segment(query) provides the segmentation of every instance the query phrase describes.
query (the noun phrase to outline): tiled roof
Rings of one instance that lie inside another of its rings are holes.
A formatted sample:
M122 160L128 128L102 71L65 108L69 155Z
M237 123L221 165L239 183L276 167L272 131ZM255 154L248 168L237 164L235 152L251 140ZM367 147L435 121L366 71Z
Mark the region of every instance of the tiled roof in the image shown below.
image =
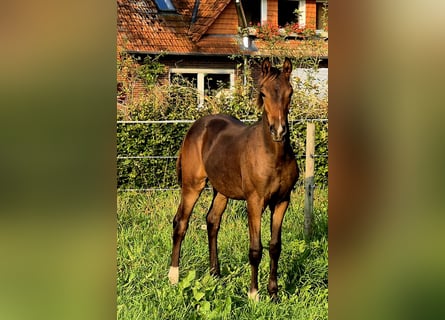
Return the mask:
M216 53L218 47L228 52L233 53L233 45L234 39L224 42L229 46L224 49L220 42L210 39L202 39L204 34L217 18L231 0L217 1L219 0L201 0L195 22L191 23L192 16L195 0L174 0L172 1L177 10L175 13L167 13L159 12L154 2L150 0L117 0L118 7L117 18L117 43L129 51L149 53L154 53L167 52L172 54L203 53Z
M205 35L197 44L198 51L205 54L220 55L225 55L240 54L240 45L234 36L230 37L230 36L225 37L223 36L210 36Z
M117 43L129 51L145 52L150 53L158 53L163 51L167 51L177 53L186 53L192 51L193 47L192 43L187 35L189 24L182 15L169 13L160 15L154 2L149 0L118 0Z

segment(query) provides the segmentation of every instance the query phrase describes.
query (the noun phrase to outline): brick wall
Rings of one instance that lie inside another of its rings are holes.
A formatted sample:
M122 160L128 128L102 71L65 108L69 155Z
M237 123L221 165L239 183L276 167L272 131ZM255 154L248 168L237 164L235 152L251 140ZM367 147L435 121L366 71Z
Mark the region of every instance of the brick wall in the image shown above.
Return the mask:
M316 0L306 0L306 28L312 29L316 29Z
M146 88L143 81L139 80L135 74L131 70L137 67L137 63L133 63L127 62L128 63L127 67L117 71L117 78L116 76L117 84L117 98L118 102L124 104L128 103L132 103L136 101L142 97L146 92ZM121 59L118 57L119 61Z
M273 25L278 25L278 0L268 0L267 3L267 18L268 24Z

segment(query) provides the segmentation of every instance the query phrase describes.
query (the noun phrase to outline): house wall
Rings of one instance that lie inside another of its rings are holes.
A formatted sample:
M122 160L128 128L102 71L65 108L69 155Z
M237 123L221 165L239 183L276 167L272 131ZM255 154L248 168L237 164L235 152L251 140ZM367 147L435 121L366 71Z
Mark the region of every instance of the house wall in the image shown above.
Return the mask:
M237 34L238 22L236 7L233 0L225 9L216 20L212 26L207 30L206 34ZM316 0L305 0L305 24L307 28L314 29L316 28ZM267 0L267 21L269 25L278 25L278 0Z
M205 34L237 34L238 20L235 3L231 1L224 10L219 16L216 20L209 28Z
M316 29L316 0L306 0L306 28L312 29Z
M137 62L128 62L127 67L117 71L117 88L118 102L123 104L132 103L136 102L142 99L147 92L146 86L144 84L131 70L137 69ZM122 62L121 58L119 56L118 59Z
M278 0L268 0L267 3L267 18L268 24L273 25L278 25Z

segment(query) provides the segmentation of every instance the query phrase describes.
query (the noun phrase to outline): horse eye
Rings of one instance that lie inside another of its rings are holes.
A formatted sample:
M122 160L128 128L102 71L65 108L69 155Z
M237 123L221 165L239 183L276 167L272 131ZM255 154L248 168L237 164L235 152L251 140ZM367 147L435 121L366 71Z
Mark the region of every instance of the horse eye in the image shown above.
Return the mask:
M265 96L266 95L262 92L260 92L260 95L263 99Z

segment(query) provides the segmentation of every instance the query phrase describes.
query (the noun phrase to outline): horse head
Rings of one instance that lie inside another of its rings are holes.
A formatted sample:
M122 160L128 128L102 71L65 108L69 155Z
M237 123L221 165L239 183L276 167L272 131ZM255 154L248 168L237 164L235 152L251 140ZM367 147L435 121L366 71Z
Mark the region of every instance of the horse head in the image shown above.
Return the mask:
M273 141L278 142L282 142L288 132L288 123L287 119L289 111L289 107L293 90L290 81L290 77L292 69L292 64L289 58L285 58L282 70L272 67L271 63L268 58L263 60L261 68L261 77L259 89L260 91L258 99L258 104L263 107L265 118L269 127L270 133Z

